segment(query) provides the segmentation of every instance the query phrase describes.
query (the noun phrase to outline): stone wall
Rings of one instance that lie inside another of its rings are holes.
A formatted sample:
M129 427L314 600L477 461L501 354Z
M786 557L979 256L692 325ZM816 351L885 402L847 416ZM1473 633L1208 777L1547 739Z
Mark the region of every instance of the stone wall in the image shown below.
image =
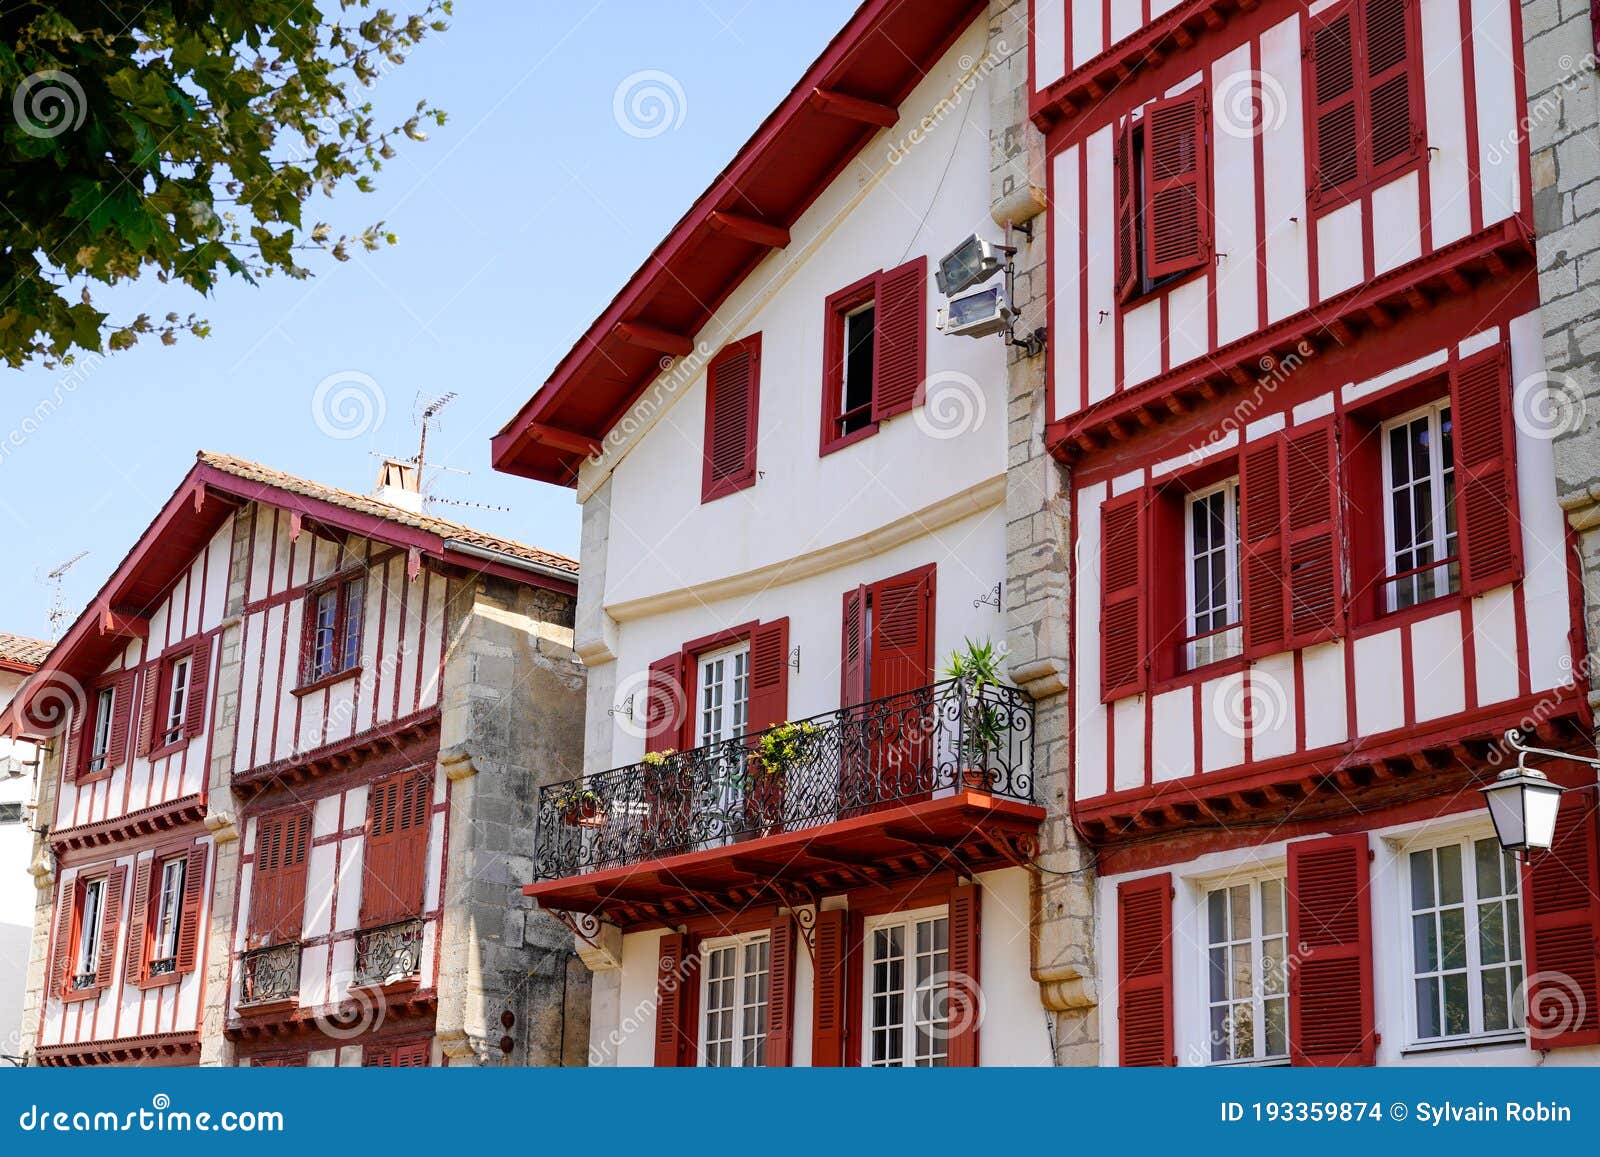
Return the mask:
M1525 125L1530 153L1547 379L1542 401L1529 396L1530 383L1518 383L1518 420L1529 416L1556 433L1554 448L1558 498L1580 536L1590 679L1600 655L1600 154L1600 90L1595 77L1595 33L1587 0L1524 0L1522 14L1528 105Z
M1099 1053L1093 949L1095 930L1092 854L1080 845L1068 815L1070 738L1066 691L1070 660L1068 623L1072 544L1067 473L1044 451L1047 358L1013 345L1009 356L1006 611L1008 664L1013 679L1035 699L1036 725L1034 758L1036 798L1048 809L1034 875L1034 977L1052 1021L1052 1041L1058 1065L1095 1065ZM991 78L991 211L996 223L1029 223L1032 237L1013 230L1012 243L1018 247L1013 302L1021 314L1015 331L1022 336L1046 325L1048 232L1043 137L1028 120L1028 0L990 0L990 50L1007 62Z

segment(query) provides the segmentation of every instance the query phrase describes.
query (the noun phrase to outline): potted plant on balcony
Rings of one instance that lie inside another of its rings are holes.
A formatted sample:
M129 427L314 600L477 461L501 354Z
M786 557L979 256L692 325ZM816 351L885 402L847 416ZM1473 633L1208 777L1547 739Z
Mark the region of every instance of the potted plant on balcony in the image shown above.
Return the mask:
M555 805L564 822L570 826L593 828L603 826L607 817L601 807L601 797L596 793L583 787L574 785L556 795Z
M782 723L762 733L756 742L755 751L749 763L748 791L746 797L746 810L753 826L765 836L781 827L784 816L785 785L791 769L802 765L811 757L821 736L821 729L808 721Z
M966 638L963 648L952 653L946 662L943 676L958 681L958 693L961 697L961 735L958 754L961 787L987 791L991 783L988 767L990 754L999 747L1006 730L1004 716L999 706L985 698L985 692L1001 686L1002 653L988 640L981 643Z

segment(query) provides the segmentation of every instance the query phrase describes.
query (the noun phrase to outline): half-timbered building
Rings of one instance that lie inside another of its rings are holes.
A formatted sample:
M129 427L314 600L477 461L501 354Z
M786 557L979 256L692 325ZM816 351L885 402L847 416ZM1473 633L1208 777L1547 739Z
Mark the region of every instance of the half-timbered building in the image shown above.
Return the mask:
M1073 534L1070 819L1097 852L1102 1062L1112 1064L1557 1063L1600 1059L1600 894L1594 772L1569 761L1547 761L1550 776L1568 785L1554 849L1521 863L1501 850L1478 789L1514 760L1500 739L1512 727L1546 748L1593 754L1580 594L1568 530L1556 501L1550 428L1535 402L1545 371L1527 150L1517 127L1525 104L1520 6L1510 0L1033 0L1031 119L1046 136L1051 223L1048 447L1069 469Z
M51 757L40 809L46 878L28 1043L38 1064L145 1063L428 1065L532 1060L562 1063L545 1000L563 1017L570 938L552 922L519 922L515 836L535 775L559 777L579 763L581 672L570 649L576 563L424 514L414 467L386 463L388 486L372 496L352 494L220 454L205 453L31 683L11 717L17 730L47 740Z
M950 677L949 656L1000 637L1005 550L1005 345L937 334L933 264L968 233L1001 239L989 212L990 77L1007 46L990 41L983 2L897 3L868 0L493 443L499 469L576 488L584 519L577 647L590 671L584 776L541 792L533 897L572 923L594 975L589 1059L596 1064L676 1066L1048 1064L1051 1045L1030 970L1028 861L1044 811L1032 785L1032 708L1020 691L988 680Z

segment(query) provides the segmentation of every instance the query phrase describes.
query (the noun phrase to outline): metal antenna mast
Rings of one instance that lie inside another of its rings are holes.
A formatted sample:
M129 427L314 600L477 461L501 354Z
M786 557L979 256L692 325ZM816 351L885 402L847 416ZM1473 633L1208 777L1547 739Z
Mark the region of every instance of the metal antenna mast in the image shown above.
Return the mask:
M51 609L48 616L50 621L52 642L59 640L62 623L68 616L64 600L64 577L68 571L91 552L84 551L59 565L47 574L46 580L54 585Z

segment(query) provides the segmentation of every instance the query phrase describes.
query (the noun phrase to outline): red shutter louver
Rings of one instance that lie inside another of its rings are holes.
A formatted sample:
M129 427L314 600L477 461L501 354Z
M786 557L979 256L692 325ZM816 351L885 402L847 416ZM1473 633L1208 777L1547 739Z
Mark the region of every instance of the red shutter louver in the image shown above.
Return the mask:
M845 1063L845 1052L848 1027L848 965L847 936L848 914L841 909L818 911L813 932L814 966L814 993L812 1067L842 1067Z
M1288 624L1291 645L1302 646L1325 640L1339 632L1343 608L1343 584L1341 580L1338 523L1338 457L1334 425L1331 419L1294 430L1285 437L1285 497L1288 509L1287 526Z
M1409 158L1419 141L1414 123L1415 117L1411 40L1406 0L1366 0L1363 15L1367 97L1367 127L1370 162L1375 174L1381 173L1395 162Z
M1365 833L1290 843L1288 850L1287 902L1291 972L1289 1044L1292 1064L1312 1066L1373 1065L1376 1051L1373 993L1368 839Z
M1243 451L1240 483L1244 640L1248 653L1280 651L1285 643L1288 600L1288 582L1284 527L1286 519L1281 439L1275 436L1259 441Z
M414 918L423 910L432 784L430 771L408 771L375 784L372 789L360 919L363 927L369 928Z
M309 810L298 808L263 817L259 820L253 874L249 926L252 936L260 937L268 944L297 940L302 932L307 870L312 821Z
M927 566L870 585L870 656L868 696L875 699L921 689L931 683L933 664L932 636L934 584L934 569Z
M727 346L713 360L708 368L703 456L704 460L702 500L709 501L753 484L756 474L761 337L757 334Z
M1207 109L1204 85L1176 97L1150 103L1144 117L1146 174L1144 215L1146 238L1146 274L1152 280L1198 268L1210 260L1211 248L1207 150Z
M679 933L669 933L659 943L654 1063L656 1067L693 1067L695 1063L695 1044L692 1006L688 995L697 978L688 964L692 947L689 937Z
M1117 245L1115 274L1116 294L1119 301L1127 302L1137 294L1142 284L1138 246L1138 208L1136 200L1137 183L1134 177L1135 164L1133 143L1134 123L1130 116L1117 135L1114 157L1117 217Z
M1313 200L1355 179L1361 170L1358 155L1358 118L1353 9L1346 7L1332 18L1314 26L1310 33L1310 59L1308 71L1311 87L1313 172L1310 193Z
M1549 851L1531 853L1523 868L1524 914L1528 1006L1526 1010L1530 1044L1536 1050L1600 1044L1600 813L1600 792L1592 786L1568 791L1561 799L1553 845Z
M1515 463L1515 428L1512 416L1509 360L1506 348L1502 345L1460 362L1451 377L1451 400L1455 466L1456 510L1459 525L1462 593L1475 596L1521 577L1523 561Z
M98 958L96 964L96 987L102 989L110 985L114 977L116 949L121 925L126 869L116 868L109 873L106 884L106 893L103 905Z
M682 745L682 736L687 720L687 704L684 669L684 656L679 652L651 663L648 670L643 716L647 752L658 752L679 749Z
M747 730L752 733L767 729L787 720L788 702L788 621L786 617L755 626L751 635L750 677L747 719Z
M191 653L184 731L186 737L191 739L199 735L204 727L207 705L212 647L211 638L206 638L198 642Z
M1168 872L1118 884L1118 999L1120 1064L1125 1067L1143 1066L1166 1067L1175 1065L1173 1022L1172 919L1172 880Z
M176 970L180 973L193 972L197 966L202 929L201 918L206 889L208 850L207 845L195 845L189 851L184 871L184 883L177 948Z
M140 985L144 980L144 970L148 948L149 922L148 904L149 890L152 875L160 871L160 857L153 857L143 865L136 863L134 869L134 882L129 923L129 936L125 967L125 981L131 985Z
M874 391L872 410L872 421L880 421L912 409L925 377L926 349L926 257L919 258L879 275L875 302Z
M648 669L643 718L645 729L645 749L647 753L669 753L683 748L690 724L685 683L686 658L681 652L656 661ZM643 822L643 835L650 851L659 855L683 845L687 839L692 792L692 773L677 761L667 761L658 766L646 766L644 789L647 810Z
M948 1040L948 1064L952 1067L977 1067L979 1063L979 1029L983 1014L980 968L981 890L976 884L951 889L948 911L948 970L946 1003Z
M1101 520L1102 558L1101 654L1102 700L1107 702L1143 691L1146 683L1148 664L1144 607L1145 493L1138 491L1103 503Z
M58 889L54 947L49 985L51 990L58 994L64 993L70 978L69 972L71 959L72 942L74 935L77 883L67 885L60 882L58 877Z
M137 725L138 733L136 751L139 756L146 756L157 746L156 737L159 725L157 718L157 703L161 669L161 663L157 661L145 665L142 671L142 693Z
M135 709L132 700L134 684L134 672L127 670L118 676L113 685L112 724L108 743L107 768L119 766L126 761L129 734Z
M844 593L840 707L848 707L860 704L866 699L866 622L867 588L863 586Z
M789 913L776 917L770 929L769 992L768 1016L765 1049L765 1063L767 1067L789 1067L792 1063L794 1024L794 974L796 938L794 919Z

